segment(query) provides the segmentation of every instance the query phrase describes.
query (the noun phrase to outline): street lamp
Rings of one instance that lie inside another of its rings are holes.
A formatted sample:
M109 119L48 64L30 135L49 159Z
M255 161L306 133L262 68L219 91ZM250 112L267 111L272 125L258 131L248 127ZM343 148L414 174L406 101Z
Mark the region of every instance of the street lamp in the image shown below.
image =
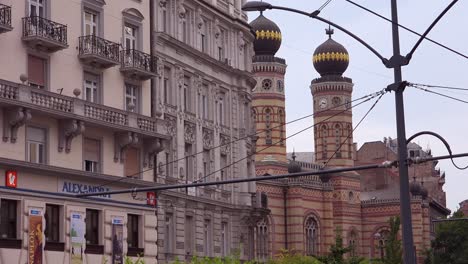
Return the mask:
M250 1L244 4L242 8L243 11L262 11L273 9L283 10L300 14L320 21L330 25L342 31L362 44L381 60L385 67L394 69L394 83L388 86L386 90L395 92L396 122L397 128L398 150L398 158L400 182L400 206L402 222L402 227L404 251L404 264L416 263L416 257L414 248L412 227L408 173L406 135L404 111L403 93L408 83L402 81L402 66L408 65L414 53L426 36L437 23L458 0L453 0L433 22L421 36L409 53L405 56L400 55L399 29L397 7L397 0L391 0L392 28L393 50L393 56L388 60L363 40L346 29L332 22L318 16L320 14L320 10L309 13L300 10L279 6L275 6L263 1Z

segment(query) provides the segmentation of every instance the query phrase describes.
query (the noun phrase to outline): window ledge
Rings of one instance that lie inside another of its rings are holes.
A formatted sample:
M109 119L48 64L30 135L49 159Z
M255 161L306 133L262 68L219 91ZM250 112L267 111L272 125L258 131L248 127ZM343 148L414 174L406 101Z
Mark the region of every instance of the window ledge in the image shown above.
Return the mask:
M102 245L97 245L87 244L85 249L85 253L88 254L101 254L101 256L104 252L104 246Z
M17 249L21 249L22 245L22 240L16 239L0 239L0 248Z
M61 242L47 242L47 240L44 249L44 250L49 251L56 251L63 252L65 249L65 243Z
M143 248L139 248L129 247L128 250L127 254L128 256L137 257L143 257L144 255L144 250Z

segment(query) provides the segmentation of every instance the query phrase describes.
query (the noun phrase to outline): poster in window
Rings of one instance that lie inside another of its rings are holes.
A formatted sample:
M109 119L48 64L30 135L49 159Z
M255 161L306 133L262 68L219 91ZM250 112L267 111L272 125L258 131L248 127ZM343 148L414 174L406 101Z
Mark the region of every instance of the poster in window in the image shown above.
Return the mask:
M79 213L71 213L71 228L70 232L71 242L71 264L82 264L83 262L85 246L85 224L83 214Z
M43 223L42 210L32 209L29 212L29 223L28 246L28 264L42 264L43 254Z
M123 264L123 219L121 218L113 218L112 221L112 264Z

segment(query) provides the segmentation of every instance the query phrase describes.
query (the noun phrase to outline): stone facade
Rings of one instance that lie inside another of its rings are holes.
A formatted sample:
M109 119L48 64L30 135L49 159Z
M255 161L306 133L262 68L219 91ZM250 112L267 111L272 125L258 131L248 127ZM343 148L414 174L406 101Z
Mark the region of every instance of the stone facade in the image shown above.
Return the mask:
M267 210L261 208L261 197L255 195L255 183L247 183L201 188L192 188L156 193L136 193L96 197L84 199L74 197L77 193L127 189L179 183L224 180L255 175L252 138L246 137L253 128L251 117L251 91L255 83L251 72L252 38L246 15L240 9L242 1L138 0L27 1L8 0L3 2L12 15L8 25L0 25L0 56L5 62L0 71L0 172L7 180L0 181L1 220L0 227L0 263L27 262L29 222L32 213L42 216L42 226L36 234L44 249L43 260L49 263L71 263L72 255L78 255L87 263L110 262L121 244L122 255L133 257L143 254L145 263L168 263L176 258L183 260L192 256L225 256L240 251L243 260L253 257L250 250L255 240L249 232ZM70 242L77 232L71 231L77 213L85 223L86 237L77 249ZM123 225L121 233L115 233L116 224ZM157 207L152 203L157 195Z

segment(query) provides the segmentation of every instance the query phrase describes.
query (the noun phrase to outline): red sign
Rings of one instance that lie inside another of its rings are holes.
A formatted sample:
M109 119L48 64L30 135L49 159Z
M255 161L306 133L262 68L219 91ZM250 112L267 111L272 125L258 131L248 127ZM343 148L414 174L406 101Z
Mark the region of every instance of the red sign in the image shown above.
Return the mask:
M5 185L8 187L13 188L17 188L17 172L12 170L7 170L5 173Z
M154 206L156 206L157 202L156 200L156 196L155 192L147 192L147 205Z

